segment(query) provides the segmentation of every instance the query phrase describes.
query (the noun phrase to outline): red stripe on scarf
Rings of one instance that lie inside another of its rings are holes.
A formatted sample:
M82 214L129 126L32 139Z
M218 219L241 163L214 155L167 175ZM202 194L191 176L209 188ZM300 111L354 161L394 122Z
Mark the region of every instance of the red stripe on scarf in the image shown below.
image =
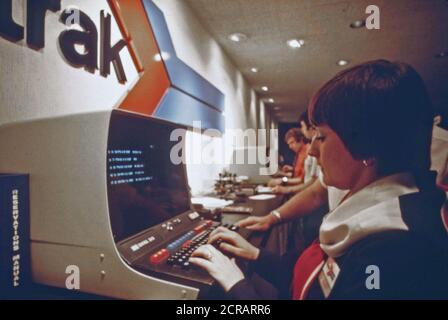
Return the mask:
M326 258L325 254L321 248L318 240L315 240L300 256L295 264L292 285L292 298L295 300L306 299L307 294L309 289L319 273L315 271L319 266L319 264L321 269Z

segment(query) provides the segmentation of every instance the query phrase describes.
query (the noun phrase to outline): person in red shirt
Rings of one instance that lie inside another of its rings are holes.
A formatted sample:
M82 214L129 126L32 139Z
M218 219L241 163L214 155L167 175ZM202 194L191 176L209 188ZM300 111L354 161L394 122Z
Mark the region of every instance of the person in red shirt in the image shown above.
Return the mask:
M287 180L287 184L296 184L303 183L305 173L304 168L304 163L306 158L308 154L309 146L306 139L299 128L291 128L285 135L285 141L290 149L295 153L294 161L292 166L287 165L283 166L282 171L290 175L290 176ZM283 184L285 179L280 178L276 178L271 180L268 184L268 186L273 187Z
M299 175L303 175L303 179L292 179L287 181L289 182L285 185L278 185L272 188L272 192L275 193L288 195L292 194L296 194L303 191L310 186L317 180L319 175L320 169L317 163L317 159L309 154L310 148L310 144L306 144L306 148L302 148L301 152L304 153L300 156L306 158L303 161L303 172L300 172ZM311 141L316 134L316 130L313 125L309 122L307 111L301 114L299 119L300 129L305 138L305 141ZM305 156L305 150L307 153Z

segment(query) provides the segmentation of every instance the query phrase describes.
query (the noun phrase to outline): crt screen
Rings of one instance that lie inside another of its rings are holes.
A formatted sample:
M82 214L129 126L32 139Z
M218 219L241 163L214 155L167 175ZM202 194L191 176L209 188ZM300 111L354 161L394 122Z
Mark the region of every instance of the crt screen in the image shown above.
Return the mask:
M178 141L170 141L170 134L174 130L179 128L175 125L146 117L142 117L118 111L114 111L111 118L107 157L109 209L114 237L117 242L136 234L148 228L189 210L190 206L190 199L185 169L182 164L173 164L170 158L171 149L175 146L179 150L179 143L184 143L185 138Z

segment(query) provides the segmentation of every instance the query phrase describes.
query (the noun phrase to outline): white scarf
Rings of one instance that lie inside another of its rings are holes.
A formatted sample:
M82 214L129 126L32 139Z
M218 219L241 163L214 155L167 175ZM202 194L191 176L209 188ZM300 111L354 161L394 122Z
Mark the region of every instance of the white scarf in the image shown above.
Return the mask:
M325 216L319 233L321 247L327 255L334 258L343 255L353 244L369 235L390 230L409 230L402 218L398 197L407 194L418 192L413 176L408 173L400 173L380 179L367 186L344 201L331 212Z

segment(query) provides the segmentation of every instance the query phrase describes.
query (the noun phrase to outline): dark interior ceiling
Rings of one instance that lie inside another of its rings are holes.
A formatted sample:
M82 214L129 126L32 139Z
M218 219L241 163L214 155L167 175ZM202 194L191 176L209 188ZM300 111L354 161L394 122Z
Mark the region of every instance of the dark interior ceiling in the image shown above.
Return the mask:
M205 27L219 43L238 69L242 72L249 83L265 101L270 113L280 122L294 122L305 108L312 94L327 80L344 67L338 66L337 61L341 59L348 60L350 66L369 60L381 58L410 63L419 71L425 80L436 107L448 109L448 57L438 59L436 55L441 52L448 52L448 1L444 0L263 0L185 0ZM354 29L349 26L355 20L363 20L369 15L364 12L369 4L376 4L380 9L380 30L369 30L365 28ZM286 41L292 38L304 39L305 44L301 49L293 50L286 45ZM231 42L227 36L234 33L244 33L248 39L239 43ZM269 86L269 92L261 92L261 86ZM253 73L249 70L253 67L258 67L259 73ZM275 99L275 103L268 103L269 98Z

